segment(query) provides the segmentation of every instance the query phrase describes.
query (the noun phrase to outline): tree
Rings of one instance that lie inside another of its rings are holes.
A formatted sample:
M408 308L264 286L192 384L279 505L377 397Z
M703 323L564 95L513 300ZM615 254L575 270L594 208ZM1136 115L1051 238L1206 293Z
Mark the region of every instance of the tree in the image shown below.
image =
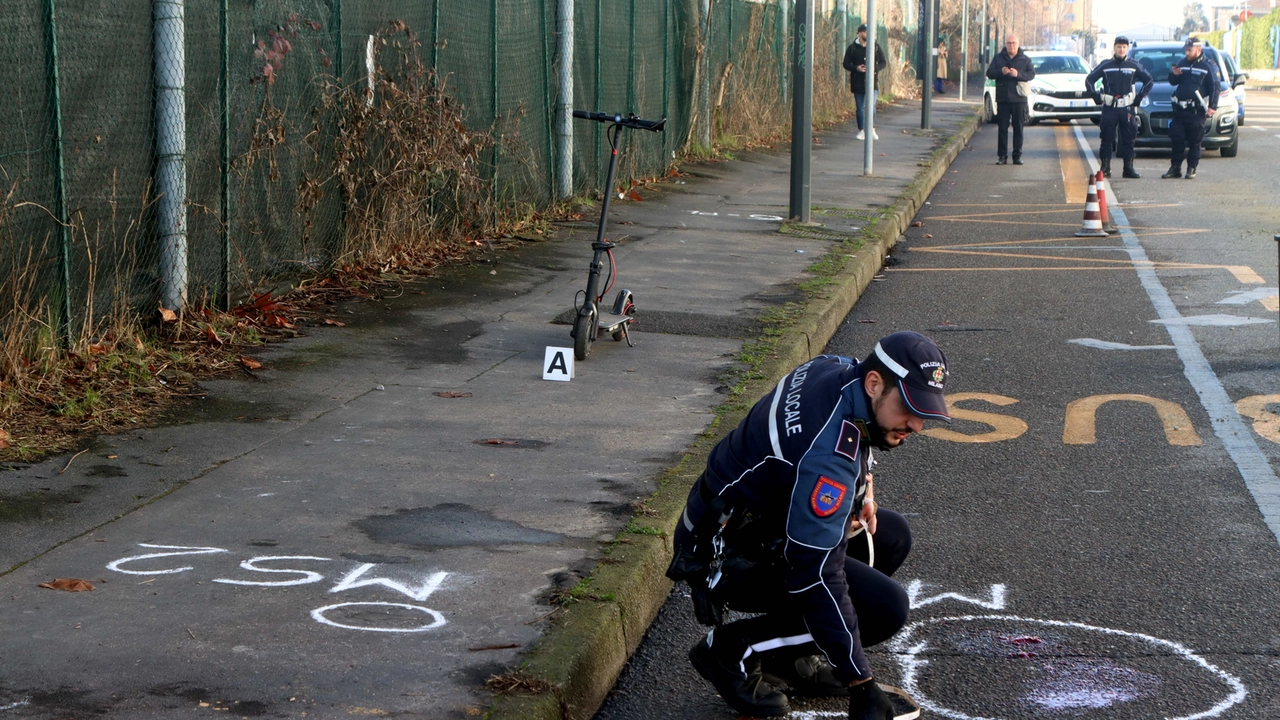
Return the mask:
M1203 4L1199 2L1193 2L1185 5L1183 9L1184 17L1184 21L1180 29L1182 35L1188 35L1194 32L1205 32L1209 30L1209 22Z

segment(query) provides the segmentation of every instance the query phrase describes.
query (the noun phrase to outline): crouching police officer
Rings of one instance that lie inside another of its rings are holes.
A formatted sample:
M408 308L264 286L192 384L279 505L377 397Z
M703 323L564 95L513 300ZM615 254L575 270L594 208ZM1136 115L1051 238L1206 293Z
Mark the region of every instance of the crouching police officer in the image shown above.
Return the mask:
M1094 100L1102 106L1100 122L1101 146L1099 156L1103 173L1106 177L1111 178L1110 162L1118 128L1120 137L1119 156L1123 161L1123 178L1141 178L1134 168L1136 130L1135 111L1151 88L1152 76L1142 65L1127 58L1130 44L1126 37L1120 36L1114 40L1113 58L1099 64L1086 78L1086 86L1093 95ZM1101 87L1096 87L1101 79Z
M1169 131L1172 148L1171 168L1161 177L1165 179L1183 177L1181 166L1185 155L1187 163L1186 179L1195 178L1201 154L1201 145L1205 132L1206 118L1212 118L1216 113L1219 96L1219 81L1216 68L1202 53L1202 41L1198 38L1188 38L1184 45L1185 58L1177 63L1170 71L1167 80L1174 88L1172 100L1172 116Z
M688 580L698 621L715 626L688 654L694 667L738 713L754 716L782 716L790 712L788 697L769 683L789 685L793 695L849 696L849 717L855 720L892 720L894 707L875 681L863 649L891 638L905 625L909 607L907 593L891 576L911 550L911 533L903 515L877 506L874 495L872 447L888 451L922 428L925 419L950 420L943 392L948 373L946 358L931 339L914 332L898 332L883 338L864 362L823 354L790 372L711 453L705 471L694 485L674 536L674 559L666 574L674 580ZM722 625L723 607L756 616Z

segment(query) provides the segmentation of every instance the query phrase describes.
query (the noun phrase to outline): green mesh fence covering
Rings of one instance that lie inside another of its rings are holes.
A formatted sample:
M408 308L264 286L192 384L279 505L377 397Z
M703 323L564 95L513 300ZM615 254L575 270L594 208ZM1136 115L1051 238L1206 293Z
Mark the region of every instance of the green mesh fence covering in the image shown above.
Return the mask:
M542 206L554 200L557 94L557 0L212 0L168 3L180 9L183 51L167 52L155 0L125 0L88 4L57 0L9 0L0 16L0 80L10 93L0 112L0 325L17 311L39 314L44 326L77 332L112 311L151 311L176 289L191 303L225 303L287 279L326 269L342 256L352 230L349 200L330 168L341 162L334 140L341 123L323 108L334 87L373 87L371 78L401 46L382 42L393 22L411 34L423 63L435 72L470 128L496 137L479 160L494 204ZM711 0L706 43L700 37L702 0L575 0L574 107L668 118L666 133L626 133L621 177L661 175L694 135L694 122L711 122L719 140L785 131L789 123L789 12L776 1ZM852 107L840 58L860 18L825 16L816 24L815 107L829 115ZM573 190L598 190L606 163L601 125L574 123ZM900 25L905 2L889 2L881 41L896 59L914 56L914 36ZM176 63L186 123L156 120L162 80ZM176 160L184 163L178 187L158 187L159 169ZM176 221L164 213L165 197L185 188L185 206ZM699 96L698 72L706 72L710 97Z

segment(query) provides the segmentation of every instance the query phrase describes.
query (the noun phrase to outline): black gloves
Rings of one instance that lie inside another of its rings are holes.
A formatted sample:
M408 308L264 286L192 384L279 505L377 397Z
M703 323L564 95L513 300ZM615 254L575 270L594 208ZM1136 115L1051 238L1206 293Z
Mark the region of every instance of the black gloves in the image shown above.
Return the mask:
M893 720L895 716L894 707L886 695L873 680L849 688L849 720Z
M723 610L721 605L714 600L710 591L706 586L706 582L695 577L688 580L696 618L699 623L705 626L719 626L723 621Z

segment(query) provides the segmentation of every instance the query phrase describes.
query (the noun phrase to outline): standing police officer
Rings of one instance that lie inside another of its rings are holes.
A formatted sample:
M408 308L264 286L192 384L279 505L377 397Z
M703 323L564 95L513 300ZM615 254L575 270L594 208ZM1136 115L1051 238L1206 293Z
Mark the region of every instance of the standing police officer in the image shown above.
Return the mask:
M1171 168L1161 177L1165 179L1183 177L1181 166L1185 154L1187 162L1186 179L1194 179L1201 154L1201 145L1205 132L1206 118L1212 118L1216 113L1219 97L1219 80L1216 67L1202 53L1202 41L1198 38L1188 38L1184 44L1185 58L1177 63L1170 71L1167 81L1174 86L1172 116L1169 131L1172 148Z
M889 639L904 626L910 605L904 588L889 577L907 557L912 539L903 515L877 506L874 496L871 447L888 451L921 430L925 419L950 420L942 390L948 375L946 358L931 339L914 332L897 332L883 338L864 362L823 354L787 374L711 452L705 470L692 489L674 535L674 558L666 574L674 580L688 580L697 620L715 628L688 653L695 668L737 712L752 716L781 716L789 713L788 697L765 681L765 673L782 680L798 695L849 695L849 717L855 720L892 720L894 707L875 682L863 648ZM757 616L721 625L723 607Z
M1120 136L1119 155L1123 161L1123 178L1140 178L1133 165L1135 154L1134 144L1136 139L1135 110L1150 91L1153 78L1142 65L1127 58L1130 42L1125 36L1119 36L1114 41L1113 58L1099 64L1086 78L1086 86L1095 100L1102 106L1100 122L1101 146L1099 156L1104 176L1111 178L1110 164L1117 128ZM1103 81L1100 87L1096 87L1099 80ZM1141 89L1135 86L1140 83Z

